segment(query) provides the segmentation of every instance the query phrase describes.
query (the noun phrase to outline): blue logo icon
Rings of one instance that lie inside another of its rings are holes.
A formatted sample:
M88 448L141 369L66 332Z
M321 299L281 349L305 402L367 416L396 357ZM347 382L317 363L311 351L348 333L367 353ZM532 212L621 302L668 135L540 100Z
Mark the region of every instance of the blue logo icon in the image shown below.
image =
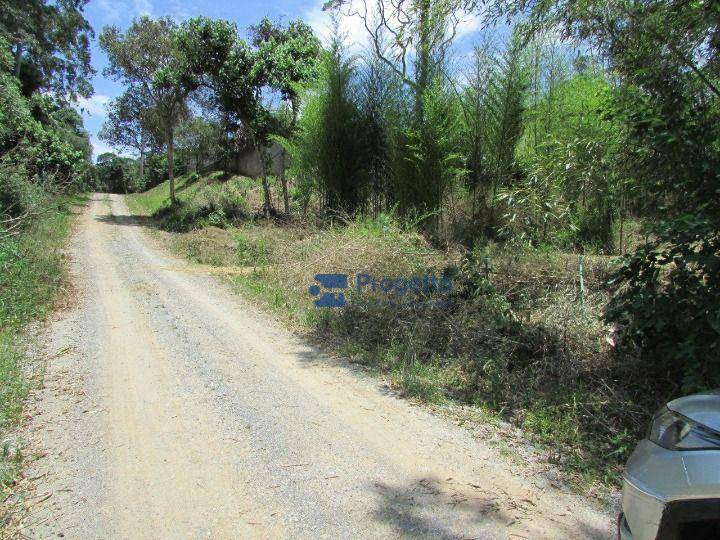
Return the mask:
M322 291L321 286L326 289L348 289L348 276L345 274L318 274L313 277L319 284L314 284L309 287L308 292L313 296L319 296ZM337 308L347 306L347 301L343 292L323 292L321 297L313 302L317 307L328 308Z

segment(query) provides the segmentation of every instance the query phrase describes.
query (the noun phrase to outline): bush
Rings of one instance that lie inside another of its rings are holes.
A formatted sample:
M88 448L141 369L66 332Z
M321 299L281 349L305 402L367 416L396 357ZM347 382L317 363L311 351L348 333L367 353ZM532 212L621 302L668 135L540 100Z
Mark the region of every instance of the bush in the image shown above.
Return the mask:
M227 182L220 184L211 184L204 186L198 190L190 201L181 201L175 205L165 206L156 212L155 216L161 221L161 225L164 229L177 232L184 232L209 226L224 228L229 225L249 218L251 214L248 204L236 183Z
M18 234L10 237L0 237L0 439L4 439L9 428L20 422L24 399L33 384L26 355L27 339L23 332L26 325L44 318L49 312L62 284L63 258L59 250L67 236L72 201L54 199L53 210L45 213ZM0 487L4 487L13 480L19 465L18 459L9 459L0 449Z
M679 385L687 393L720 386L720 231L708 220L688 215L668 222L657 230L657 239L638 248L634 254L625 258L621 267L614 275L613 282L622 284L609 306L606 313L608 320L619 325L623 344L640 351L641 357L660 387L670 386L669 391L676 394Z
M250 210L246 200L236 183L227 182L227 183L209 185L202 188L198 191L194 199L194 203L200 207L209 209L209 213L217 212L222 214L230 221L235 221L247 218L250 214Z
M17 79L0 72L0 131L0 220L38 213L40 204L47 195L73 191L89 184L91 179L89 157L90 148L87 134L82 129L81 119L75 111L57 104L47 95L35 95L26 99L21 93Z

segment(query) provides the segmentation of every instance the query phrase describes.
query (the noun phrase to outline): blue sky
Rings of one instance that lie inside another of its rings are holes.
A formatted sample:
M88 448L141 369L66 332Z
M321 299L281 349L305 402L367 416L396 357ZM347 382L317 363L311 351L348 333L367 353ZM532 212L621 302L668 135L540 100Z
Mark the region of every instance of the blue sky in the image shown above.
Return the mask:
M90 98L79 103L86 128L90 134L95 156L107 151L115 151L98 139L97 134L105 118L105 106L108 101L122 93L122 85L102 76L102 72L107 64L107 58L98 46L97 37L105 25L116 25L123 29L127 28L134 18L144 15L154 17L169 16L179 21L198 15L231 20L236 22L241 32L267 15L274 20L280 18L287 20L301 18L308 22L323 40L329 34L329 14L322 11L323 0L279 0L267 1L254 0L226 1L208 0L90 0L85 9L86 17L95 30L96 38L92 45L92 65L98 71L93 80L95 94ZM462 24L458 47L468 50L480 30L480 23L478 18L469 18ZM342 21L342 27L351 43L362 44L366 41L365 31L357 18L347 18Z

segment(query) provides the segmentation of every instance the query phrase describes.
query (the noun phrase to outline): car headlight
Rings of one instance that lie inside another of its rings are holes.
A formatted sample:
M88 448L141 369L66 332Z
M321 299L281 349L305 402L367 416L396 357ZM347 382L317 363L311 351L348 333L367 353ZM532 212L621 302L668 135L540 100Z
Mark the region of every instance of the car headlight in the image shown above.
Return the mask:
M720 434L668 409L664 406L653 418L648 436L649 440L669 450L701 450L720 449Z

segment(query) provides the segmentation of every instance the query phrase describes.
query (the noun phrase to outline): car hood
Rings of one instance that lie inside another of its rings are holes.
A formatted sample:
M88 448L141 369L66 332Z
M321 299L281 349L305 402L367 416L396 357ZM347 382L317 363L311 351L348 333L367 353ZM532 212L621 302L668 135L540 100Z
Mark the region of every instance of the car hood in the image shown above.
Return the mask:
M697 394L676 399L666 404L669 409L690 419L697 423L716 431L720 432L720 390L717 390L708 392Z

